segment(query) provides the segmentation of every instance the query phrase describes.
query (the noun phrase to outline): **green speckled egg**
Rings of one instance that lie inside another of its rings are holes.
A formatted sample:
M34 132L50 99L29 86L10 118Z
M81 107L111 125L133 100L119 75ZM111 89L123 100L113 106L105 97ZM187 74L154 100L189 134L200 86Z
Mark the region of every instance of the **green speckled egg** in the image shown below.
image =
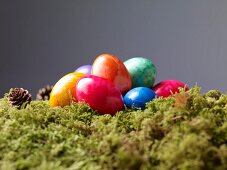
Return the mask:
M136 58L132 58L124 62L124 64L126 67L130 75L132 80L132 84L133 88L138 87L152 87L154 84L157 73L156 68L152 61L149 59L141 57L134 57Z

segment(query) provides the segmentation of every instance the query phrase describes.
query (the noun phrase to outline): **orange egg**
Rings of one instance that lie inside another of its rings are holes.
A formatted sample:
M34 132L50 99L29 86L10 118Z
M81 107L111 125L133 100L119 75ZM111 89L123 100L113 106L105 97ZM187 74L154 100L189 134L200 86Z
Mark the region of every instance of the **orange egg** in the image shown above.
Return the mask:
M115 56L111 54L102 54L96 58L92 66L92 69L91 74L96 76L108 79L114 83L116 87L120 90L122 94L124 94L131 89L132 85L131 77L130 76L128 71L122 61Z
M77 72L73 72L75 73L70 73L61 78L54 86L51 92L50 97L50 105L51 107L58 106L62 106L71 105L69 104L73 101L77 102L76 95L76 85L79 79L80 79L85 76L86 76L85 74Z

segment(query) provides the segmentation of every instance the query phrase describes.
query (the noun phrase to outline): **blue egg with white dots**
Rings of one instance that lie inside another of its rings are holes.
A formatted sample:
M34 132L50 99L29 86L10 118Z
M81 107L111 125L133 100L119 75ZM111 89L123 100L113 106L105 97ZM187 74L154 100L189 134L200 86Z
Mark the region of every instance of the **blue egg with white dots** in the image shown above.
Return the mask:
M151 101L152 100L157 96L155 92L151 89L146 87L137 87L132 89L126 93L123 99L124 99L124 105L125 103L126 107L131 108L134 106L136 108L140 109L144 109L147 102Z

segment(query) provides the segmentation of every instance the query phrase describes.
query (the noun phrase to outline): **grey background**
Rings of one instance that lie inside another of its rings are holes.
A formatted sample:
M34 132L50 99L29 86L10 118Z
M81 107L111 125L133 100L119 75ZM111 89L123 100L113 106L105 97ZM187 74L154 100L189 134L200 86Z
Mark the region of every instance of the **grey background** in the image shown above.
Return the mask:
M166 79L178 79L193 87L196 83L203 88L203 93L210 89L217 89L223 92L227 92L227 66L227 0L89 0L55 0L51 1L45 0L0 0L0 98L13 87L22 87L27 89L32 93L34 99L37 90L47 84L54 84L64 75L75 70L79 66L92 63L96 56L103 53L112 53L116 55L124 61L132 57L141 56L152 59L156 66L158 73L157 82Z

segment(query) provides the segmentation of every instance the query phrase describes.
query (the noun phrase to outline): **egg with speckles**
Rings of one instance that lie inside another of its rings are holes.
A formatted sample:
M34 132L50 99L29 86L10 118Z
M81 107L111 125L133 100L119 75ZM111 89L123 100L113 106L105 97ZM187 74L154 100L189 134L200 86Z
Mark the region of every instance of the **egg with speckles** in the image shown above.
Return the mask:
M179 93L179 88L184 88L185 90L186 91L190 89L185 85L186 84L178 80L164 80L160 82L153 87L152 88L156 93L159 97L167 97L175 93Z
M146 58L140 57L134 57L136 58L132 58L124 62L124 64L126 67L131 77L132 81L132 86L133 88L138 87L152 87L155 81L157 73L156 68L152 61L152 60Z
M72 101L77 102L76 93L75 87L79 79L87 75L83 74L85 73L72 72L74 73L70 73L62 77L54 86L51 92L49 102L51 107L59 106L63 106L70 105Z
M132 106L139 109L144 109L147 102L151 101L152 100L156 97L156 93L151 89L146 87L136 87L127 92L123 99L124 99L124 103L128 108L132 108Z

